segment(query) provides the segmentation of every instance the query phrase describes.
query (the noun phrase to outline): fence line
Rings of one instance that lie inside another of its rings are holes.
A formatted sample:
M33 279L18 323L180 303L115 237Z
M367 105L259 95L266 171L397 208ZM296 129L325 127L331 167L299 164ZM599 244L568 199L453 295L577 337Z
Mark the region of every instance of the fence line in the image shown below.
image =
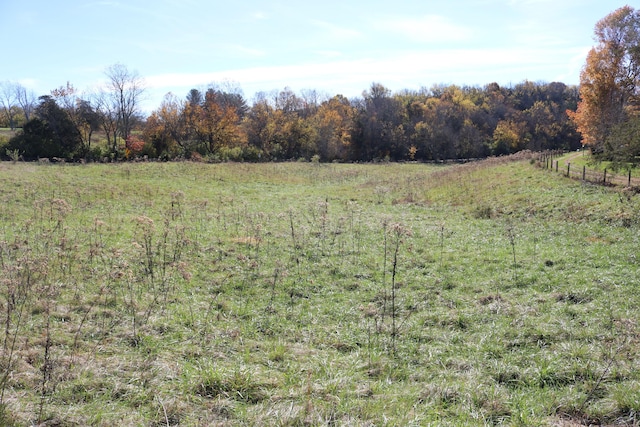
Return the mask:
M640 187L640 177L636 177L632 176L632 170L628 169L624 174L617 174L606 168L602 171L593 170L589 169L585 166L580 167L576 166L572 166L570 162L566 162L566 168L564 165L562 172L563 176L573 179L581 180L587 182L597 183L602 185L636 187ZM538 163L542 168L558 172L560 172L560 162L557 158L565 154L562 152L554 151L541 153L538 159Z

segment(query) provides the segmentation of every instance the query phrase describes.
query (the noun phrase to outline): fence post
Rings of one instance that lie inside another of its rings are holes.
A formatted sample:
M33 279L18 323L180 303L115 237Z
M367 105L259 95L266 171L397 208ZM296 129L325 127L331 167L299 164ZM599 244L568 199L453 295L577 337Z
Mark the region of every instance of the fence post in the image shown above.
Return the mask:
M570 163L567 163L567 177L570 177Z
M605 167L604 172L603 183L606 184L606 179L607 171Z
M558 171L559 165L559 161L556 160L556 169L555 167L556 171L557 173Z
M585 181L586 181L586 165L583 165L583 169L582 180Z
M629 169L628 176L628 187L631 187L631 169Z

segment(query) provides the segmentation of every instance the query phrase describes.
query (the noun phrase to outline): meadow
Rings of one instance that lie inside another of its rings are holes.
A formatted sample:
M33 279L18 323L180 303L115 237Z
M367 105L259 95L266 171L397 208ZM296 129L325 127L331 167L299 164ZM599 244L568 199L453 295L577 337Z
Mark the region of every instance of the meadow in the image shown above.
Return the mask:
M271 425L436 426L638 425L640 421L639 249L640 201L634 189L608 188L563 178L561 174L542 169L524 155L459 165L271 163L264 164L142 163L68 165L0 162L0 347L0 425L193 426Z

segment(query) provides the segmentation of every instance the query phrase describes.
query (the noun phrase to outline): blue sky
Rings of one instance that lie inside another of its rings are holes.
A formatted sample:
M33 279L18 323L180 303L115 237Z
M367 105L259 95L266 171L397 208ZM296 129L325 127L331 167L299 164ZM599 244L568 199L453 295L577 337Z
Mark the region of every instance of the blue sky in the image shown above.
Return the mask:
M633 2L612 0L386 0L247 1L237 0L105 0L0 0L0 30L3 42L0 81L17 81L41 95L69 82L82 91L92 91L104 81L106 68L119 62L144 78L147 88L146 110L156 109L167 91L183 98L191 88L227 81L237 82L249 100L259 91L269 92L289 87L296 92L310 88L329 95L358 96L375 81L393 90L416 89L436 84L483 85L495 81L502 85L516 84L525 80L577 84L588 50L594 45L593 28L598 20L625 4L638 8Z

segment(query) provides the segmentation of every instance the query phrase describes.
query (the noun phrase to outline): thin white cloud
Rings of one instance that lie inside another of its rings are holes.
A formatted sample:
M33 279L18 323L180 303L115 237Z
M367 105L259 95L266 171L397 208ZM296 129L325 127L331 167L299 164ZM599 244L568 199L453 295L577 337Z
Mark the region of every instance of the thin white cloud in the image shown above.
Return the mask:
M359 31L354 29L342 27L325 21L313 20L312 23L315 27L319 28L322 32L323 37L341 41L343 42L349 40L362 38L362 33Z
M536 16L541 19L546 20L553 20L554 18L566 16L567 11L577 8L586 8L591 7L583 0L507 0L505 4L509 7L531 16Z
M341 58L345 56L343 52L342 51L334 50L314 50L313 53L318 56L322 58L330 59L334 59Z
M121 2L117 1L95 1L93 2L85 3L82 7L88 8L92 8L96 6L111 6L118 7L122 6Z
M437 42L465 41L470 39L473 33L471 29L454 23L445 17L436 15L426 15L418 17L397 17L387 18L379 21L374 25L379 29L400 35L409 39L426 43Z
M38 81L37 79L29 78L24 78L19 80L18 79L18 83L24 87L32 90L38 88Z
M508 0L507 3L510 6L525 6L538 5L551 3L555 3L559 0Z
M197 7L199 3L198 1L194 0L164 0L165 5L176 8L193 7Z
M545 46L549 47L566 45L567 41L566 38L561 37L561 33L543 32L540 31L540 23L533 21L530 21L517 24L508 25L507 29L510 35L511 41L520 45L541 47Z
M251 16L252 19L258 21L265 20L269 18L268 14L265 13L261 11L257 11L259 12L254 12Z
M263 57L267 54L264 50L258 49L236 44L232 44L224 46L225 50L235 53L240 53L240 56L254 58Z
M574 79L580 74L586 62L586 58L591 47L586 47L582 48L576 48L573 55L569 55L563 72L557 76L556 81L569 82ZM575 83L576 84L580 83L577 80Z
M526 80L556 80L555 75L549 75L549 70L561 66L567 70L567 75L578 75L581 64L577 60L583 52L575 49L558 50L509 48L476 50L464 49L429 52L409 51L382 59L361 58L348 61L335 61L297 65L268 66L194 74L165 74L147 77L146 82L151 89L179 92L183 90L227 79L239 82L247 94L286 87L297 89L308 88L322 90L332 93L343 93L348 96L356 96L358 92L366 89L371 82L375 81L390 85L395 90L439 83L451 83L477 85L496 81L507 84ZM579 70L568 70L566 58L577 58L573 65ZM521 76L518 81L503 81L515 75Z

